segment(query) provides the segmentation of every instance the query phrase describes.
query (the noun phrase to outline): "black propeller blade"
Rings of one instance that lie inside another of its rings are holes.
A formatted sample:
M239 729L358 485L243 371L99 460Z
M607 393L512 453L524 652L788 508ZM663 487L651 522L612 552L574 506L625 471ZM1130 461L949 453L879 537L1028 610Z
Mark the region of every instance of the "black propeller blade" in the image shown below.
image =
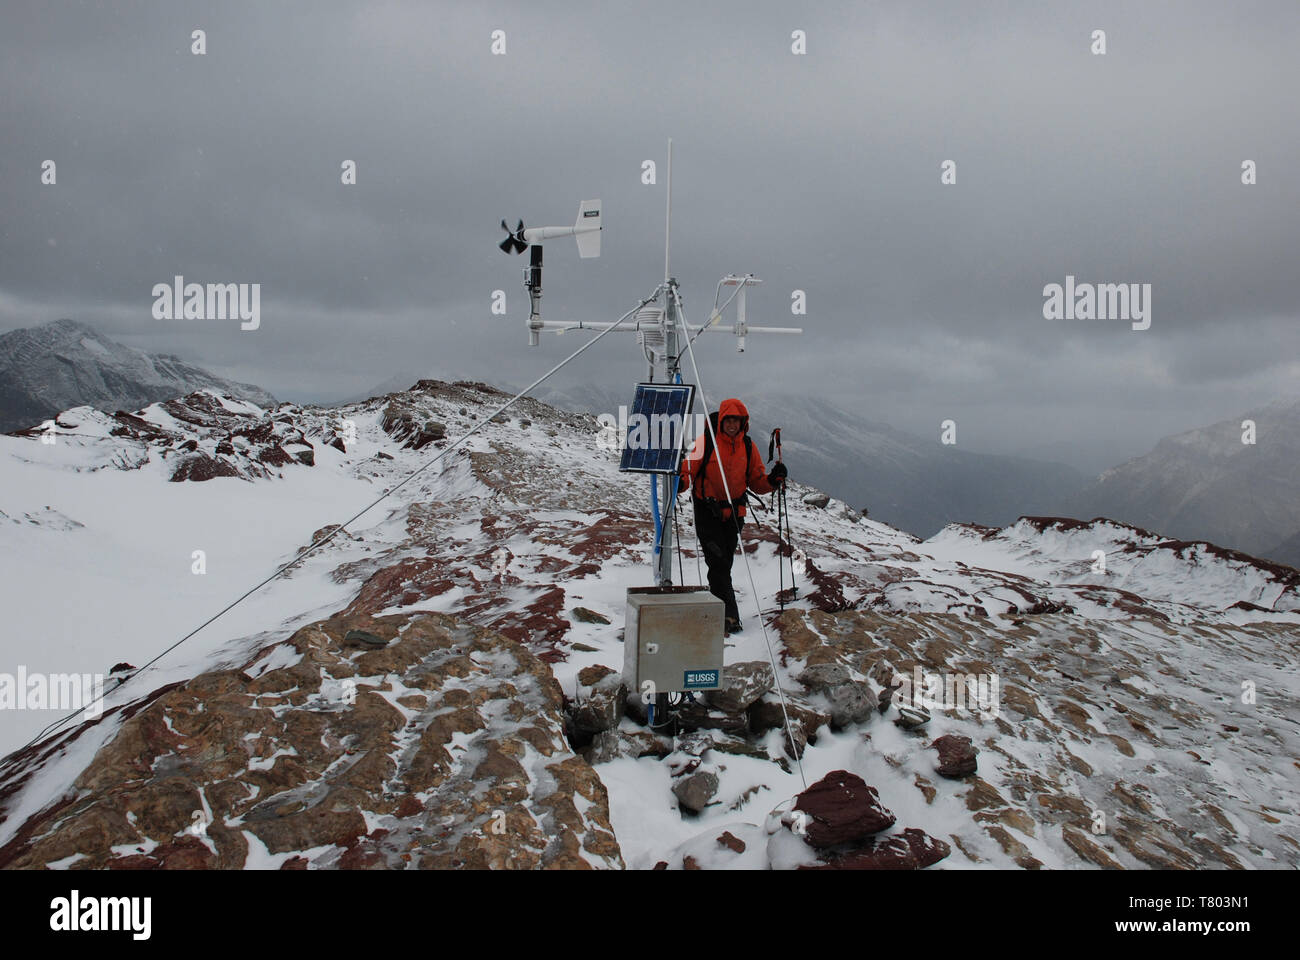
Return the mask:
M521 253L528 247L522 239L524 224L521 218L516 229L513 233L508 226L507 222L503 219L500 224L509 236L498 245L503 252L517 254Z

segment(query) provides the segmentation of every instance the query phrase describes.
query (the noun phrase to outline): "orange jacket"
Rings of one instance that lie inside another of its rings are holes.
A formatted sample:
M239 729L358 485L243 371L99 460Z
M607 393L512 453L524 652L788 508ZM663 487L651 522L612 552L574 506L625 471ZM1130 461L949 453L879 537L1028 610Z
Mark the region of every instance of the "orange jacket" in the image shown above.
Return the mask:
M700 461L703 455L708 428L697 438L691 452L682 460L680 490L687 490L695 480L694 496L727 502L727 489L733 499L739 499L748 488L759 494L769 493L774 489L767 479L767 473L757 444L752 442L752 452L749 456L749 475L745 475L746 460L745 435L749 425L749 412L739 399L725 399L720 405L715 450L701 473ZM721 428L722 420L729 415L741 417L742 427L733 441ZM723 484L719 465L726 470L726 489ZM745 516L745 508L741 504L740 515Z

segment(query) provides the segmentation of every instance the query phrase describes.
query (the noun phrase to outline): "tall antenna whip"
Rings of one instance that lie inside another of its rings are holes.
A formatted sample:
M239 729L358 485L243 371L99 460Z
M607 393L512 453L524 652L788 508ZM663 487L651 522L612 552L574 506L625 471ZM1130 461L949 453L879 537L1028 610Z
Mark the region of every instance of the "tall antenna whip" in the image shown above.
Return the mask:
M665 282L668 282L670 275L670 262L669 257L671 226L671 212L672 190L671 182L672 170L672 138L668 139L667 192L667 205L665 239Z

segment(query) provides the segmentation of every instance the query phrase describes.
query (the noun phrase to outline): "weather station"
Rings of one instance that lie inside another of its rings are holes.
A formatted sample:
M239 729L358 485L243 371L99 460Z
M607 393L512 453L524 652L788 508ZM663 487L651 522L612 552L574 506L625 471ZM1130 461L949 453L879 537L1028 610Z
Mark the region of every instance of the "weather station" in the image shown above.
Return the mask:
M703 587L673 583L672 558L679 469L691 431L697 393L708 407L693 349L694 341L707 332L732 334L741 353L750 334L801 334L802 327L751 326L747 319L746 290L763 282L751 274L727 274L717 283L714 304L706 323L688 324L677 279L671 275L672 141L668 141L664 277L651 294L617 321L545 320L541 315L543 240L573 236L581 258L599 257L603 212L600 200L581 201L574 225L527 228L521 218L513 231L503 218L501 225L508 235L499 248L510 255L530 251L530 263L524 270L524 285L529 294L528 343L537 347L542 332L599 331L587 347L611 332L632 333L647 362L647 380L637 384L627 433L621 437L620 472L650 474L650 506L655 532L651 561L654 585L628 589L625 623L624 681L646 701L652 727L657 713L663 719L684 692L719 688L722 680L724 643L723 602ZM682 356L688 357L694 382L682 382ZM652 424L647 436L634 434L633 421ZM734 321L724 325L723 315L733 301L737 304ZM727 299L719 305L723 287L732 289ZM702 417L711 435L714 426Z

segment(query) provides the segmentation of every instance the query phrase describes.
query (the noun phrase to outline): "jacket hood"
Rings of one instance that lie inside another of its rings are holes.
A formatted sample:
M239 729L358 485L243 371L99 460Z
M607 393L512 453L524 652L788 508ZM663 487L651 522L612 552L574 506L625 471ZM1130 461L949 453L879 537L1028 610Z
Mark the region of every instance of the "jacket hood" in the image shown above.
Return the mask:
M749 428L749 414L747 408L739 399L730 398L722 401L719 407L718 420L719 429L723 418L730 416L740 417L742 422L741 433L747 433Z

